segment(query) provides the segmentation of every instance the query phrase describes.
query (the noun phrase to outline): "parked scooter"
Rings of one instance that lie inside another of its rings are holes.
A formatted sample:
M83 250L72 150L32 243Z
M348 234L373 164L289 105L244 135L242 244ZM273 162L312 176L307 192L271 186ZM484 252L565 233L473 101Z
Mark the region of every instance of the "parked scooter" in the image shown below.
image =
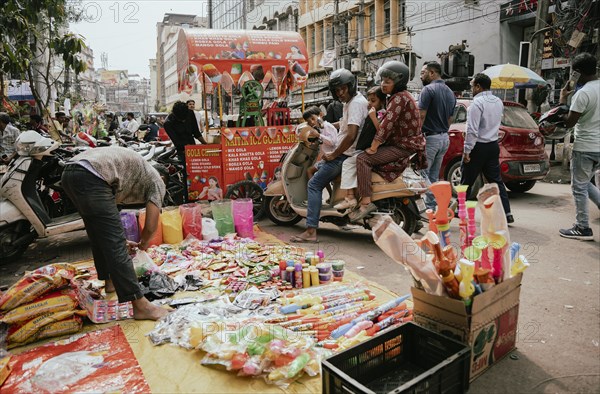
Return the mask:
M546 139L555 140L563 139L570 130L565 126L564 118L569 112L569 106L565 105L559 105L542 114L539 120L539 131L543 134Z
M2 178L0 192L0 252L5 262L13 261L22 255L28 245L38 237L46 237L58 234L84 229L84 224L78 213L74 213L52 218L40 197L38 182L47 156L53 156L53 151L59 148L59 144L51 139L43 137L34 131L26 131L19 135L15 144L19 156L10 163L8 170Z
M307 169L313 165L319 153L319 138L311 138L304 131L299 137L300 142L290 150L283 160L280 179L269 184L264 194L266 198L266 214L275 224L289 226L294 225L307 216ZM420 214L426 211L425 203L420 195L427 190L425 180L410 167L405 170L403 174L393 182L387 182L376 173L372 173L372 184L373 192L372 201L378 208L374 214L388 214L410 235L420 227L422 218ZM325 222L330 222L339 226L351 224L349 217L351 209L337 210L332 207L344 199L345 193L340 187L340 182L339 178L333 182L332 195L327 204L322 205L320 221ZM354 223L370 229L367 218L359 222Z

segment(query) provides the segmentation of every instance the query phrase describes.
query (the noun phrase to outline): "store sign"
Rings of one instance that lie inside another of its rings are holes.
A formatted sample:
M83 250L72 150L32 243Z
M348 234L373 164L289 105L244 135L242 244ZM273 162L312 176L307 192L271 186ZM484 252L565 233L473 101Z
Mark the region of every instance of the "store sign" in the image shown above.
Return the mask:
M570 60L566 58L554 58L554 67L552 68L563 68L570 67Z
M553 58L553 32L551 31L547 31L544 33L543 50L542 55L542 59L549 59Z
M553 69L554 67L554 59L552 58L548 59L542 59L541 69L544 70Z
M538 6L538 0L514 0L504 4L500 8L500 22L508 20L518 16L531 14L531 16L534 16ZM556 0L550 0L550 4L554 4Z

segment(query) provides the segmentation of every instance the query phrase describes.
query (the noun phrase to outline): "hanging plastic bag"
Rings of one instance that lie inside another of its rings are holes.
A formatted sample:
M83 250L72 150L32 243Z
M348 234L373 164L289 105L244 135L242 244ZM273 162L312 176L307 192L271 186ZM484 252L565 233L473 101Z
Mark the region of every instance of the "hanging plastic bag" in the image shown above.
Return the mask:
M179 210L182 218L183 232L183 237L186 238L190 234L196 238L200 240L202 239L202 214L201 205L194 203L180 205Z
M182 219L178 208L176 207L164 208L161 217L163 236L163 241L168 244L179 244L183 240Z
M140 242L140 232L138 226L137 220L136 213L131 211L120 212L120 216L126 239L130 241L136 242Z
M162 223L159 217L157 229L153 236L149 242L149 246L157 246L163 244L163 236ZM139 221L140 235L145 226L146 214L146 210L144 209L139 211Z

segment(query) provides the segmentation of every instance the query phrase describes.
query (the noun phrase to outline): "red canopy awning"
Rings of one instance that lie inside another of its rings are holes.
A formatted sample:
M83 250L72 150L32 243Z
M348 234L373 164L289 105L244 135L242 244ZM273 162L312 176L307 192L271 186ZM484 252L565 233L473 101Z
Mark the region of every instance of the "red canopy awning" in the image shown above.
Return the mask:
M243 31L194 29L182 29L179 34L178 41L178 80L179 92L190 92L202 73L206 75L212 83L220 83L223 75L228 74L236 85L249 79L268 82L269 78L277 85L285 81L289 85L305 84L308 73L308 58L306 46L300 34L295 32L281 31L247 30Z

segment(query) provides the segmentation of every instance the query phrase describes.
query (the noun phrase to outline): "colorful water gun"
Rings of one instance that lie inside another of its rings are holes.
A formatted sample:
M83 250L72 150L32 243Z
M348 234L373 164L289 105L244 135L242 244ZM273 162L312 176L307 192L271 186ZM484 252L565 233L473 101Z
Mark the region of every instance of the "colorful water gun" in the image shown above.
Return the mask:
M435 221L434 212L432 209L427 209L426 212L426 214L428 218L428 227L429 231L432 231L437 234L438 232L437 226Z
M460 220L459 227L459 233L460 247L462 252L467 247L468 231L467 215L466 200L466 193L469 185L459 185L454 188L457 192L458 200L458 216Z
M477 230L475 218L477 202L475 201L466 201L466 207L468 215L468 220L467 229L468 233L467 238L467 246L471 246L473 240L476 236L476 232Z
M432 193L433 193L437 203L437 208L435 214L435 222L439 233L442 246L450 245L450 221L454 216L454 212L449 209L450 201L452 197L452 187L450 183L446 181L440 181L432 184L429 188Z
M331 337L335 339L339 338L342 336L358 323L362 321L373 320L378 317L378 316L399 305L403 302L410 297L410 295L406 295L390 301L380 306L369 312L363 314L354 319L350 322L337 328L331 333Z
M507 242L506 238L498 232L489 237L489 246L493 249L492 271L492 275L496 283L502 282L504 278L503 264L505 249Z
M407 322L413 320L413 317L411 313L407 308L405 310L392 315L382 320L366 330L366 334L370 336L374 335L378 332L384 329L393 325Z
M462 278L459 287L459 295L463 300L466 307L470 307L472 301L471 297L475 291L475 288L472 282L474 273L475 265L474 263L466 259L460 259L459 264L461 270Z
M481 235L474 238L472 242L472 246L480 250L481 254L479 266L484 269L489 269L491 272L492 268L491 263L489 257L488 251L489 243L489 239L482 235Z
M459 299L459 285L454 275L453 268L454 261L453 261L447 256L450 254L451 250L446 249L446 254L444 254L440 241L440 239L435 233L428 231L425 236L425 240L434 252L437 263L438 274L442 276L442 281L445 288L451 298ZM451 249L451 245L447 246Z

